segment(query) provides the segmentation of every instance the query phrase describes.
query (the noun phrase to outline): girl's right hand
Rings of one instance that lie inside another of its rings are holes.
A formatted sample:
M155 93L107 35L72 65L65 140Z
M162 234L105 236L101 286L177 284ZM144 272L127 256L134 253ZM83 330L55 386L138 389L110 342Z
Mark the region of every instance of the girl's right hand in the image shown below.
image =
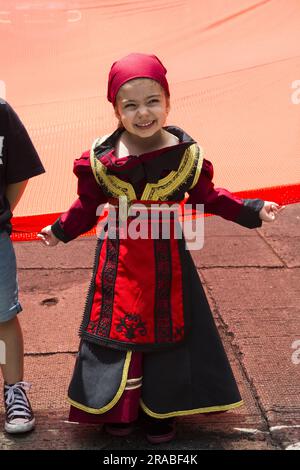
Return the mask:
M44 244L47 246L54 246L58 244L60 240L54 235L51 229L51 225L44 227L37 235L38 239L39 237L43 243Z

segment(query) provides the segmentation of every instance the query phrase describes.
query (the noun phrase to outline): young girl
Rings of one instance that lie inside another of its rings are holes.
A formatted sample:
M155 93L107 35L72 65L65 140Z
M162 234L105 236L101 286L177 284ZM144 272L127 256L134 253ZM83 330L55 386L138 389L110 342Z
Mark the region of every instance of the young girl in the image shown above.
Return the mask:
M105 423L104 429L111 434L119 436L129 435L139 415L142 420L148 441L155 443L171 441L175 434L175 417L192 414L225 411L242 405L242 400L221 342L195 266L183 238L169 237L121 237L122 221L118 221L114 232L104 227L98 239L92 278L80 331L81 343L72 379L69 388L70 420L88 423ZM214 187L212 182L213 168L196 142L179 127L164 125L170 109L170 96L165 67L155 55L133 53L114 63L111 68L108 84L108 99L113 105L120 126L111 134L94 142L92 148L75 161L74 171L78 179L78 199L53 225L42 229L40 237L47 246L54 246L60 240L66 243L92 228L97 223L97 206L109 202L110 211L121 209L120 196L126 197L129 206L143 202L146 214L151 211L151 203L161 201L166 205L183 200L188 192L187 204L204 204L206 212L216 214L249 228L261 227L262 221L273 221L281 209L276 203L253 199L242 200L224 189ZM126 222L135 221L129 211Z

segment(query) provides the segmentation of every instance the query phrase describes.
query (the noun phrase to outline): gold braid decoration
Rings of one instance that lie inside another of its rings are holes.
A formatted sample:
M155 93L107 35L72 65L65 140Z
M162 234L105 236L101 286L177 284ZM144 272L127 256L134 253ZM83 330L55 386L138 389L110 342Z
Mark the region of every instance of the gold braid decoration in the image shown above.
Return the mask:
M167 176L159 180L158 183L147 183L140 199L141 200L165 200L183 186L189 177L194 174L193 181L189 189L192 189L196 184L200 175L203 161L203 149L195 143L185 150L178 169L170 172ZM104 141L106 137L104 138L97 138L94 142L90 154L90 158L92 170L98 184L103 185L108 193L113 197L126 196L129 203L133 200L137 199L135 191L131 184L122 180L116 176L107 174L107 168L98 159L95 154L94 149Z
M193 181L189 189L190 190L194 188L198 181L201 171L203 163L204 153L204 149L201 147L197 145L198 153L198 162L197 160L196 168Z
M92 170L98 184L105 187L108 192L114 197L118 197L124 195L126 195L128 202L137 199L135 191L132 185L122 180L115 176L111 175L107 175L107 169L97 158L95 154L94 149L103 142L103 138L97 138L94 142L91 149L90 158Z
M195 173L192 185L189 189L193 188L197 182L201 171L203 160L203 151L197 144L193 144L185 151L178 169L176 171L172 171L165 177L161 179L155 184L148 183L145 188L142 195L141 200L164 200L169 197L183 185L191 174Z

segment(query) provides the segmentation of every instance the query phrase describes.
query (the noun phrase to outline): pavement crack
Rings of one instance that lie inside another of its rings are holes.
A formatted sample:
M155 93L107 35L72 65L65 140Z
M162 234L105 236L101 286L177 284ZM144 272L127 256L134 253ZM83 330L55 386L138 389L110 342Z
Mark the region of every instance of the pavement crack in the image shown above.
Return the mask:
M277 266L261 265L263 264L257 265L248 265L244 264L243 266L231 265L230 264L226 265L219 265L215 264L211 266L197 265L196 266L197 269L206 270L223 269L225 270L229 268L244 270L246 269L244 268L251 269L262 269L267 270L265 269L274 270L282 270L286 269L286 266L276 265Z
M264 242L273 253L280 261L283 265L284 268L288 268L288 266L284 259L280 256L272 245L264 235L258 230L256 230L256 231L258 235Z
M71 272L75 269L79 271L90 271L92 268L92 266L84 267L77 266L61 267L45 267L39 266L41 267L19 267L18 270L21 271L60 271L64 272L67 271Z
M77 354L78 350L78 349L74 350L57 351L45 352L28 352L24 353L24 356L29 357L41 357L58 355L69 354Z

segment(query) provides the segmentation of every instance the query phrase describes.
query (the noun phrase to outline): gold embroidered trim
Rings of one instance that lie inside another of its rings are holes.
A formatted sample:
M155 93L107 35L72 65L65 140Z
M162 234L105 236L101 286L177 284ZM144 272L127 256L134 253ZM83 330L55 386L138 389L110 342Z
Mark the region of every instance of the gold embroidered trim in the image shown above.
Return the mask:
M137 199L133 186L131 184L124 181L113 175L107 175L107 169L97 158L95 154L94 150L103 140L103 138L97 138L94 142L91 149L90 155L90 159L92 170L97 182L101 185L103 184L108 191L112 196L117 197L121 195L126 195L128 202L132 200Z
M189 189L190 190L194 188L197 183L200 176L201 171L203 163L204 154L204 150L202 147L198 146L199 152L199 156L195 172L194 179Z
M170 172L167 176L159 180L158 183L147 183L140 200L164 200L169 197L183 185L191 174L195 173L192 184L189 189L192 189L196 184L200 175L203 162L203 149L196 144L193 144L185 151L178 169ZM107 168L97 158L95 154L94 149L103 142L104 138L97 138L94 142L91 149L90 158L92 170L98 184L103 184L112 197L118 197L122 195L127 197L128 202L137 199L135 191L132 185L113 175L107 175Z
M145 188L142 195L141 200L163 200L168 197L169 197L184 184L189 176L195 171L195 176L193 182L194 185L198 180L200 173L198 169L200 165L200 172L203 161L203 152L197 144L194 144L189 147L185 151L178 169L176 171L172 171L165 177L158 181L158 183L148 183ZM197 171L198 173L196 178Z
M127 380L128 372L132 354L129 350L126 354L126 357L123 369L122 378L119 388L116 394L112 400L106 405L100 409L96 409L88 407L71 399L68 396L68 400L71 404L71 405L79 409L92 414L102 414L110 410L119 400L124 392Z
M218 411L224 411L236 408L241 406L244 404L243 400L232 404L216 406L200 408L196 409L187 410L170 412L171 413L156 413L152 411L146 406L142 400L140 400L140 404L142 408L145 413L152 417L159 418L165 418L172 417L189 415L201 413L206 413Z

